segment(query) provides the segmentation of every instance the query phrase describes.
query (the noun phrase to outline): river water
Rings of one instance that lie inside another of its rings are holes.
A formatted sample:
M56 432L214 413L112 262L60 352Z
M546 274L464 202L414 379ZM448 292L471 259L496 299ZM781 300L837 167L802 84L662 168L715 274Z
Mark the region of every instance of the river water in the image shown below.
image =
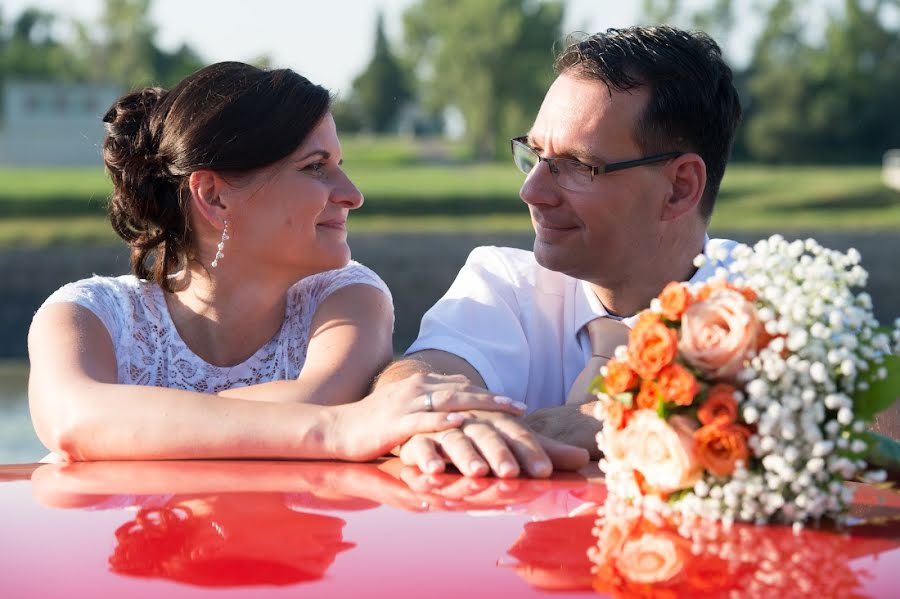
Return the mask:
M2 361L0 365L0 464L23 463L36 462L48 453L35 435L31 423L28 409L26 388L28 369L27 361Z

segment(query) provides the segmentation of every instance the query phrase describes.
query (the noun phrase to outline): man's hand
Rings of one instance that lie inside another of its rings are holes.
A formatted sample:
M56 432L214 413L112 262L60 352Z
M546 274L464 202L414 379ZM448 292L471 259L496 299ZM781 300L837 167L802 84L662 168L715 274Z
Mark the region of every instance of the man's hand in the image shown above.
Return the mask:
M585 466L590 460L588 451L537 434L518 418L482 411L471 411L469 419L460 428L441 432L417 435L401 446L399 456L404 463L418 466L423 472L432 473L443 472L446 462L451 463L466 476L484 476L492 472L498 477L507 478L515 477L523 472L531 477L542 478L550 476L555 468L561 470L577 470Z
M523 417L523 421L535 432L558 441L586 449L590 454L591 459L596 460L601 457L596 440L596 435L602 428L602 423L593 416L593 411L597 401L593 401L579 405L569 405L540 409Z

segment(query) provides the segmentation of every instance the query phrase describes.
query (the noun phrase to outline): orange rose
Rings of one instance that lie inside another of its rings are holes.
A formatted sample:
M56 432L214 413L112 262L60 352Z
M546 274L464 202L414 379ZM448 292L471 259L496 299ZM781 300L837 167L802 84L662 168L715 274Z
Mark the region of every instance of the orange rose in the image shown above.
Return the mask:
M737 374L756 347L760 326L754 307L737 291L722 288L715 291L705 300L694 303L683 314L681 322L681 338L678 345L684 359L707 376L716 379L728 379Z
M628 353L630 367L643 379L654 379L662 368L672 362L676 354L678 341L676 331L666 326L661 321L643 320L639 319L629 336Z
M659 400L662 395L662 391L660 387L656 382L648 380L641 381L640 389L635 399L635 407L638 409L644 409L656 411L658 406Z
M606 365L607 371L604 380L606 388L608 394L613 395L624 392L638 385L639 380L635 372L624 362L612 358Z
M679 320L686 309L692 301L692 297L686 285L676 282L670 282L663 290L659 296L663 316L669 320Z
M737 461L742 460L746 466L749 453L747 443L750 433L745 427L734 424L725 424L714 423L702 427L694 433L697 454L700 461L707 470L717 476L728 476L733 472Z
M659 372L658 379L659 387L665 400L681 406L690 406L699 389L698 383L692 373L682 366L676 363L672 363L665 367Z
M660 323L661 321L660 315L656 313L649 310L644 310L638 314L637 319L635 323L635 328L645 326L656 323Z
M736 421L737 413L737 403L734 397L735 388L727 384L717 384L709 389L706 399L698 410L697 415L701 423L705 425L716 423L724 425L731 424Z

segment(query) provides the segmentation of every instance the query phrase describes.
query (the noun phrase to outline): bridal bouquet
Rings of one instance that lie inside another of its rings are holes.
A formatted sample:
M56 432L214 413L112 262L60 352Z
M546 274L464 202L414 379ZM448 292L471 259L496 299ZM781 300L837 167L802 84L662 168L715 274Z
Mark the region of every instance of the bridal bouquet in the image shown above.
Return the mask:
M900 392L895 353L900 345L900 321L890 330L879 329L868 293L852 291L865 286L867 275L855 250L843 253L825 249L813 240L788 242L775 235L751 247L740 245L730 252L731 262L706 283L693 286L671 282L638 318L626 346L621 346L591 388L598 398L595 415L605 423L597 442L605 457L600 462L610 493L618 497L716 520L801 523L826 517L841 519L853 497L843 480L884 481L884 467L895 469L900 462L900 444L866 430L876 414L890 406ZM724 247L710 255L724 263Z

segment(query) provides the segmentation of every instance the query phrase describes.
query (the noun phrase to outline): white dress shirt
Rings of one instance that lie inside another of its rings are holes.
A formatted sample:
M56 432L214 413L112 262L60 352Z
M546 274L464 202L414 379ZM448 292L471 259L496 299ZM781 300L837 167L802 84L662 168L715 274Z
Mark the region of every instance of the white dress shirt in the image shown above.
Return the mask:
M487 246L474 248L449 290L423 317L418 337L405 354L432 349L452 353L466 360L482 377L488 389L526 403L529 412L543 408L563 405L568 391L591 355L590 341L584 326L595 318L609 315L587 282L544 268L537 263L532 252L511 248ZM704 252L709 260L689 279L692 284L712 277L717 267L725 265L710 258L712 248L723 248L729 253L736 244L732 241L706 238ZM625 325L632 326L635 317L624 318Z

